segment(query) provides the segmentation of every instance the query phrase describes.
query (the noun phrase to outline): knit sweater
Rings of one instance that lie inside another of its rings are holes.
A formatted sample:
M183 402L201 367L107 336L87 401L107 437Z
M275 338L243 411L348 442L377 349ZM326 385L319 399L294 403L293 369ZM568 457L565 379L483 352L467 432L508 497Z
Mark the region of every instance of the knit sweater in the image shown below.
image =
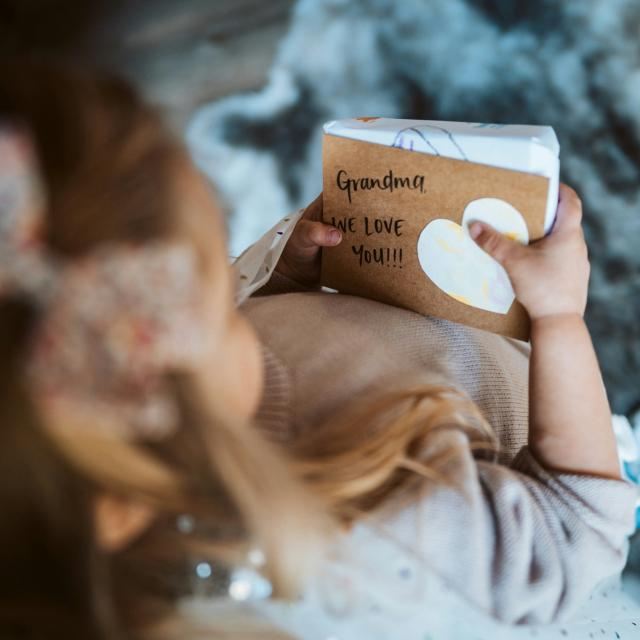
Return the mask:
M529 344L434 317L429 317L357 297L321 293L302 292L276 297L253 297L242 308L255 327L264 345L267 388L259 416L261 424L277 438L285 438L320 426L349 405L361 404L383 392L433 383L449 385L465 391L478 406L498 436L503 450L503 460L509 461L526 442L528 430L528 382ZM277 284L272 283L260 293L271 292L287 284L284 278L276 276Z
M364 299L332 293L305 290L278 275L241 307L264 344L266 383L258 421L272 437L285 444L290 437L304 437L305 430L318 429L352 405L387 390L434 382L452 385L466 392L477 404L497 433L504 450L500 462L475 459L466 436L456 429L434 432L427 444L427 455L453 446L457 452L445 469L454 486L430 484L427 491L409 505L389 500L375 516L403 547L412 549L417 559L450 582L464 599L506 622L548 622L570 616L587 598L598 582L621 571L626 560L628 535L633 531L636 488L626 481L548 470L540 465L526 445L528 413L528 366L529 344Z
M237 299L262 340L265 357L265 391L257 420L270 435L284 444L328 423L350 407L384 391L433 382L450 384L467 393L477 404L497 434L504 450L500 462L475 459L465 434L455 429L434 431L425 445L427 458L443 448L456 451L444 472L451 482L430 485L412 501L390 499L374 516L385 532L413 557L416 567L428 568L465 601L505 622L543 623L570 617L600 581L621 571L628 551L627 537L634 529L637 487L624 481L544 469L526 446L528 411L527 396L529 345L462 325L349 296L307 290L272 271L302 211L279 222L235 263ZM426 599L425 608L436 599Z

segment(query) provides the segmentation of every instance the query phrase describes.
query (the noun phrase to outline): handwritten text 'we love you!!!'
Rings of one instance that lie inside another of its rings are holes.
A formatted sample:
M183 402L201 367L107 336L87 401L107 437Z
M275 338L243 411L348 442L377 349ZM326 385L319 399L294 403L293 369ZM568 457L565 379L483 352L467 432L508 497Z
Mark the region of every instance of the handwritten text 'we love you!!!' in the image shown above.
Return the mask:
M359 267L370 264L377 264L381 266L403 268L403 248L399 246L393 247L390 242L384 243L385 236L391 240L401 237L403 224L405 220L401 218L368 216L359 217L351 216L336 217L332 216L331 224L341 230L343 234L356 234L367 237L375 236L375 240L383 240L382 246L371 247L361 243L352 245L351 249ZM335 176L338 189L346 194L349 206L358 192L376 190L391 193L401 190L407 190L425 193L425 176L421 174L410 176L396 175L391 169L381 177L350 177L346 170L340 169Z

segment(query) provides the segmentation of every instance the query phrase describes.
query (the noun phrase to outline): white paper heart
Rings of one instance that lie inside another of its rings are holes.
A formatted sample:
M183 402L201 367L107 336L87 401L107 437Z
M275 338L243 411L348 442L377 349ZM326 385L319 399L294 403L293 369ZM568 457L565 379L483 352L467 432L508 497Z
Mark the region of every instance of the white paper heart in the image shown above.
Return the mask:
M448 219L435 219L428 223L420 234L417 246L418 259L423 270L434 283L449 296L467 305L506 315L514 301L515 295L507 274L501 265L480 248L469 235L468 226L471 221L477 220L486 222L502 233L525 244L529 241L527 225L521 213L506 201L495 198L482 198L470 202L463 213L462 226Z

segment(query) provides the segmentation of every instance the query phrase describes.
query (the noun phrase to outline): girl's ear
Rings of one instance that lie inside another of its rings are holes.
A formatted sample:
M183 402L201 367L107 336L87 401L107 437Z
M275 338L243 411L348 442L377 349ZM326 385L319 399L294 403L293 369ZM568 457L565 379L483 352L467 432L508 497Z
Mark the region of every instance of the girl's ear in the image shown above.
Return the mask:
M140 502L121 498L110 494L101 494L96 501L94 512L96 537L98 548L107 553L114 553L125 547L133 540L144 532L152 521L156 514L154 509Z

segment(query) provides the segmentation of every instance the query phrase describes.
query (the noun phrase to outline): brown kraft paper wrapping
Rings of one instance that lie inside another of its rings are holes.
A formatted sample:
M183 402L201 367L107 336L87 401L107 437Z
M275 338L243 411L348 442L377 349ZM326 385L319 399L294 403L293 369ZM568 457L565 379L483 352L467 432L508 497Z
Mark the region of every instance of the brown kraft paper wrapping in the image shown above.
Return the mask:
M549 180L541 176L464 161L436 156L325 134L323 142L323 217L325 222L339 227L344 233L340 246L323 249L321 281L323 285L347 294L357 295L522 340L529 340L530 322L525 309L515 299L505 314L469 305L446 293L431 280L420 264L417 250L418 238L427 224L435 219L447 219L461 225L463 213L468 204L480 198L500 198L517 209L525 221L530 241L542 238ZM393 184L393 180L382 181L391 172L396 181L395 188L365 188L349 186L349 179L377 178L381 186Z

